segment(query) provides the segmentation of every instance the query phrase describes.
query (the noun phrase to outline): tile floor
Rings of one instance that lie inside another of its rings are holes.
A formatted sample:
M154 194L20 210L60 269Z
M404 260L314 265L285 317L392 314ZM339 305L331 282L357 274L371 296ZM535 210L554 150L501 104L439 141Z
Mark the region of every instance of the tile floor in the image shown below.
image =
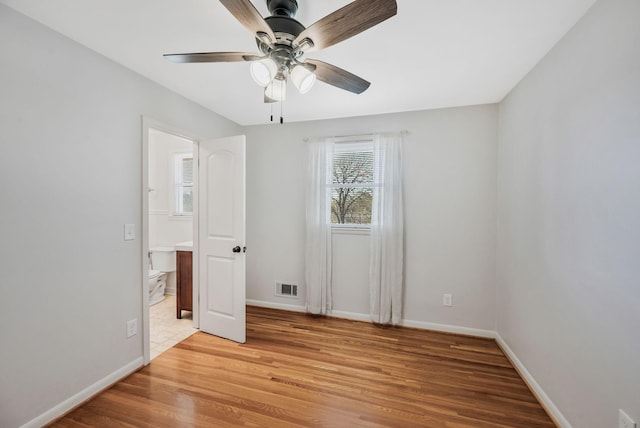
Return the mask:
M192 324L192 313L187 311L183 311L182 319L176 319L176 296L166 295L164 300L150 307L150 356L151 360L197 331Z

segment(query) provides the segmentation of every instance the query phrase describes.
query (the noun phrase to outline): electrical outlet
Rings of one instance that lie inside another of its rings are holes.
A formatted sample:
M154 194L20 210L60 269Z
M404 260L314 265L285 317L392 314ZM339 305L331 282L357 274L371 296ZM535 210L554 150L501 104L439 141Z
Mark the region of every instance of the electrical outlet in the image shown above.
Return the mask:
M618 428L636 428L636 425L634 421L621 409L619 409L619 411Z
M127 321L127 338L131 337L137 334L137 319L134 319Z
M134 240L135 238L135 225L133 224L125 224L124 227L124 240Z
M452 294L444 294L443 297L443 306L451 307L452 305Z

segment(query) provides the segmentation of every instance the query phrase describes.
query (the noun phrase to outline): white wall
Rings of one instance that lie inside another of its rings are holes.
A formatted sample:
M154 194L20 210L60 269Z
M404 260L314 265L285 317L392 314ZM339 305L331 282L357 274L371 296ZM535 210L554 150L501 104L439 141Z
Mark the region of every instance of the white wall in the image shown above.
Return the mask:
M126 339L126 320L142 317L142 247L140 239L141 209L142 115L206 137L237 134L239 129L236 125L102 57L0 4L0 54L3 58L0 70L0 204L0 426L15 427L28 422L100 380L142 357L142 334ZM138 240L123 242L124 223L136 223Z
M305 137L409 130L405 140L406 284L404 319L424 323L437 323L486 330L494 330L495 276L495 225L497 138L497 105L483 106L323 121L249 127L245 129L247 137L247 299L278 304L304 305L304 288L298 300L274 296L274 282L280 280L304 285L304 239L305 227L304 186L307 158ZM334 234L334 307L336 311L368 315L368 264L369 236ZM442 306L442 293L454 294L454 306L448 309Z
M623 408L636 422L640 422L640 22L640 2L636 0L600 0L500 105L498 244L498 311L497 330L573 427L616 427L618 408Z

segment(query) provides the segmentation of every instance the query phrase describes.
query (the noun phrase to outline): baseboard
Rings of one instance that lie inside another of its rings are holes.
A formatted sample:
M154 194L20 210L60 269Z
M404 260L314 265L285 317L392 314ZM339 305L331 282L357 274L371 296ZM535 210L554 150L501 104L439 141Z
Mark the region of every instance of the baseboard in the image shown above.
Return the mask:
M143 366L143 358L140 357L131 362L103 378L76 394L23 425L21 428L36 428L41 427L57 419L76 407L135 371Z
M496 331L495 335L495 339L498 345L518 372L534 395L544 408L557 426L563 428L572 428L571 424L570 424L561 412L555 405L534 378L500 335Z
M367 314L356 313L336 310L332 310L328 316L345 319L354 320L358 321L371 322L371 317Z
M451 333L463 335L481 337L494 339L496 336L496 332L491 330L478 329L474 328L459 326L444 324L407 320L402 320L400 325L408 327L435 331L447 333Z
M408 327L450 333L491 338L495 338L496 334L494 331L457 326L408 320L402 320L400 325ZM256 300L247 300L247 305L276 309L298 312L306 312L306 306L286 304ZM332 310L327 316L366 322L370 322L372 318L367 314L363 314L337 310Z
M273 309L277 309L295 312L306 312L306 307L299 305L287 304L272 302L263 301L257 300L253 300L247 299L246 304L248 305L267 308Z
M247 305L267 308L298 312L306 312L306 306L280 303L255 300L248 300L246 301ZM370 321L370 317L368 315L334 310L326 316L362 321Z

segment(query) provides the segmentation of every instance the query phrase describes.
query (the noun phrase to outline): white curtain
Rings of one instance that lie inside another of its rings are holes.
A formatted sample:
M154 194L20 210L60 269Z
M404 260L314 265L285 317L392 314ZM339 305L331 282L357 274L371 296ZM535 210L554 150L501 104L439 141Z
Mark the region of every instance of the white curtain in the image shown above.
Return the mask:
M331 242L332 238L330 210L331 198L331 190L328 185L332 170L333 148L334 142L333 138L318 140L312 140L309 144L309 152L308 175L306 197L306 237L305 260L305 273L307 304L307 312L314 314L327 314L331 309L332 302L331 289L331 267L332 255Z
M373 323L389 324L398 324L402 317L403 279L403 262L404 236L403 223L402 148L401 135L379 135L374 138L374 153L376 168L376 176L375 181L381 185L373 189L371 232L370 295L370 313Z

